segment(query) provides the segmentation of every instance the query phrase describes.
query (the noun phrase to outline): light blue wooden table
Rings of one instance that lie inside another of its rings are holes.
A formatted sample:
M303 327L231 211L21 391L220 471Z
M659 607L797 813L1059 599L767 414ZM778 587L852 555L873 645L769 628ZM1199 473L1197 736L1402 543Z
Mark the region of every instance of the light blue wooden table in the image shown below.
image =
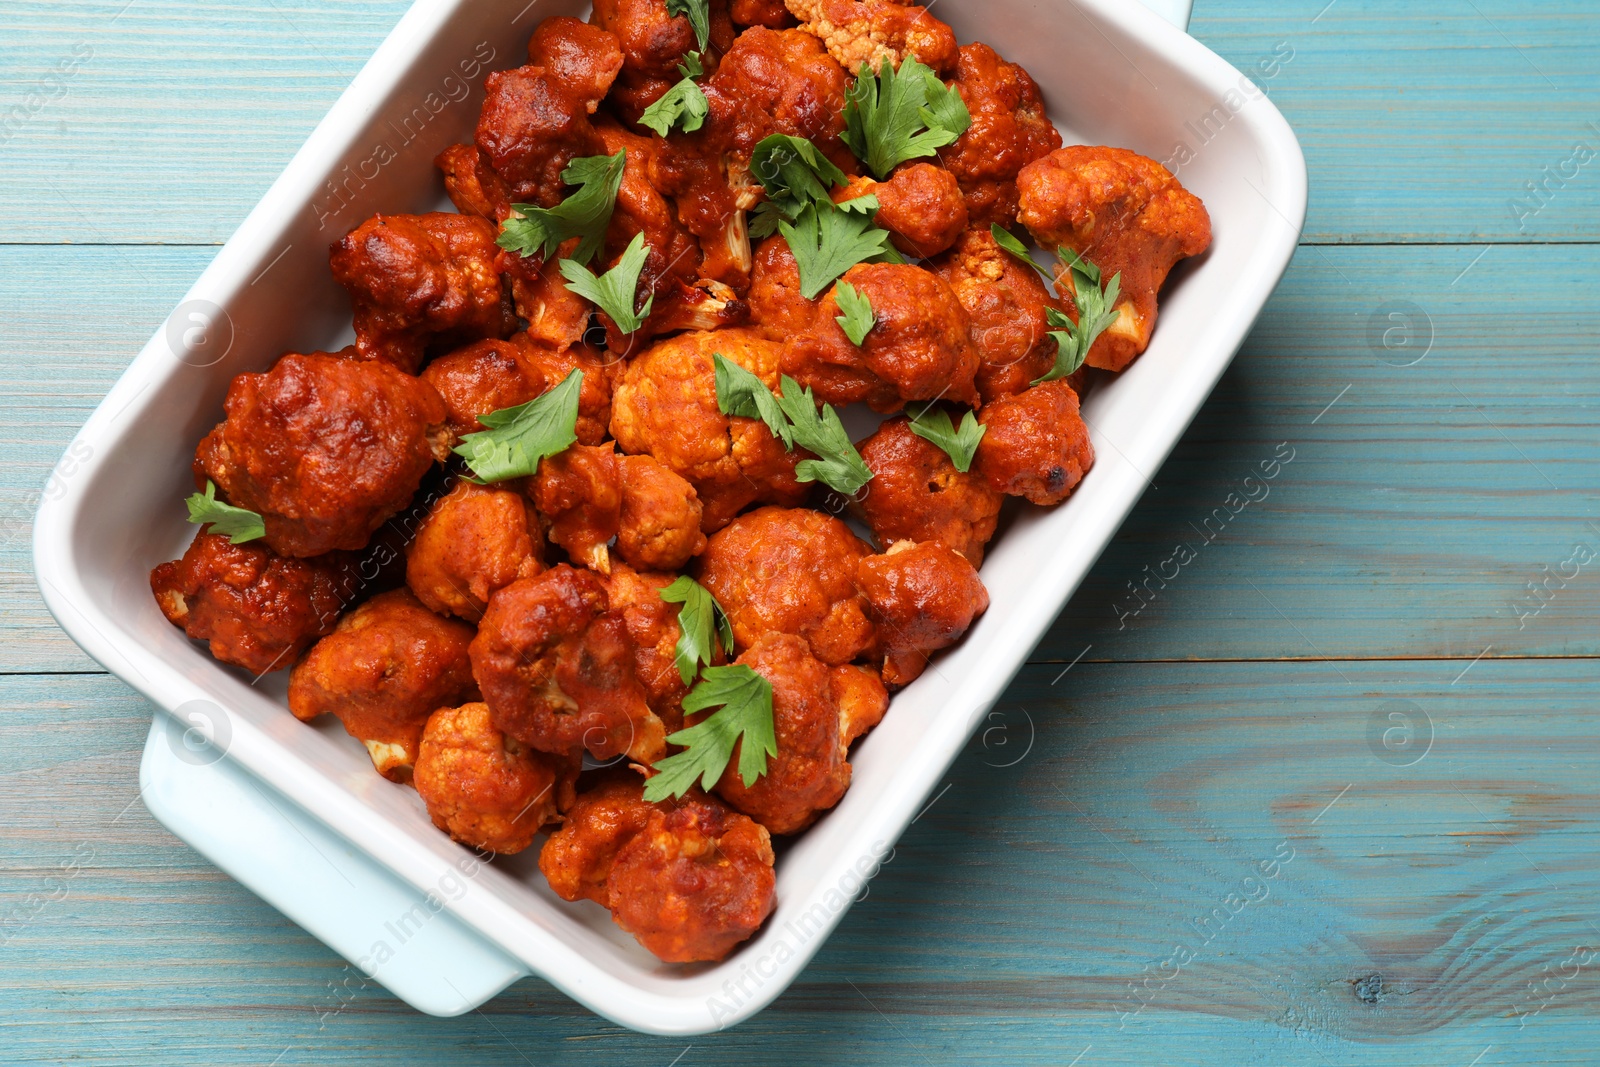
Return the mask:
M0 10L0 204L0 922L0 1063L193 1064L770 1064L1475 1065L1600 1064L1600 557L1600 491L1600 163L1574 147L1600 149L1600 4L1592 0L1199 0L1193 32L1263 84L1302 136L1313 202L1296 261L1243 353L1120 536L870 891L794 989L749 1025L689 1044L619 1031L532 979L456 1021L419 1017L375 986L338 993L342 961L159 828L137 801L136 767L151 709L60 635L34 592L26 546L31 500L68 439L403 11L401 0L7 0ZM1278 478L1137 615L1126 590L1283 445L1294 455ZM1409 349L1372 343L1392 324L1409 325Z

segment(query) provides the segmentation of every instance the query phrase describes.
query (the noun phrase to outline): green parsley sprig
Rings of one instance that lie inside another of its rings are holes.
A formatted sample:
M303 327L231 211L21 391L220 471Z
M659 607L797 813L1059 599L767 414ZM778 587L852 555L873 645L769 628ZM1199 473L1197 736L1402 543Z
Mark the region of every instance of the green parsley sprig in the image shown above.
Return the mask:
M836 411L826 403L819 408L811 389L802 389L795 380L785 375L780 379L781 395L774 394L754 374L720 354L714 355L719 409L727 415L761 419L790 452L797 446L814 454L818 458L799 461L795 472L799 481L819 481L846 495L854 495L875 476L851 442Z
M955 142L971 125L971 114L956 89L945 86L932 69L910 56L897 69L886 55L876 75L864 64L846 98L844 142L878 179L886 179L896 166L906 161L936 155L937 149Z
M562 171L562 181L580 188L552 209L523 204L513 205L514 214L504 222L496 244L503 249L526 256L540 255L547 260L553 257L562 243L573 237L582 239L570 258L581 264L589 263L601 250L612 217L626 162L626 150L613 155L576 158Z
M958 428L954 425L950 415L944 408L930 402L918 404L907 404L910 431L934 444L946 453L958 471L964 473L969 471L977 448L986 432L986 427L978 422L974 412L969 409L965 413Z
M208 479L204 493L195 492L186 501L189 522L195 524L210 524L213 533L229 536L231 544L238 545L264 537L266 532L262 516L255 512L236 507L216 499L216 485Z
M809 204L831 204L831 189L848 184L848 176L829 160L810 140L796 136L775 134L767 137L757 144L751 155L750 172L766 191L767 200L757 208L749 226L752 237L763 238L776 232L781 221L794 221Z
M991 236L1001 248L1038 273L1047 284L1055 282L1051 272L1034 260L1028 249L1014 234L996 223L991 225Z
M561 453L577 440L576 427L583 372L575 369L554 389L527 403L480 416L478 421L488 430L465 435L454 451L463 458L480 483L494 483L535 474L543 458Z
M628 334L638 330L653 309L653 293L645 302L642 308L635 310L639 280L650 250L641 231L636 235L614 267L602 276L597 276L589 269L571 259L560 260L560 268L569 290L594 302L611 318L621 332Z
M859 292L850 283L840 280L835 288L836 301L842 313L836 320L853 345L860 346L877 323L876 317L869 298Z
M767 772L768 758L778 754L773 717L773 691L770 683L747 665L738 664L705 669L703 679L681 703L686 715L716 707L722 709L696 725L668 736L668 741L685 749L654 763L656 774L645 782L643 798L652 803L683 796L698 783L706 791L713 789L727 768L736 744L739 748L738 774L748 788Z
M687 133L695 132L702 127L709 113L709 102L703 91L694 79L703 75L704 71L700 53L690 53L677 69L684 77L646 109L638 122L664 138L675 127Z
M685 574L659 592L663 602L679 604L678 621L681 633L675 647L675 662L685 686L692 684L702 665L711 666L719 649L731 656L735 643L730 621L725 612L709 591Z
M779 221L778 228L788 243L799 269L802 295L807 299L814 299L853 266L869 260L904 262L890 242L890 233L874 225L873 219L880 205L876 196L870 194L838 205L815 203L807 205L793 221Z
M1069 316L1054 308L1045 309L1049 324L1059 328L1050 334L1058 346L1056 363L1048 373L1031 384L1037 384L1066 377L1082 367L1092 346L1101 334L1115 322L1120 315L1115 306L1120 294L1120 272L1101 288L1102 271L1078 253L1062 248L1060 253L1073 281L1075 303L1079 313L1079 320L1075 325Z
M696 36L699 50L703 51L708 47L710 40L710 0L666 0L666 10L669 16L687 15Z

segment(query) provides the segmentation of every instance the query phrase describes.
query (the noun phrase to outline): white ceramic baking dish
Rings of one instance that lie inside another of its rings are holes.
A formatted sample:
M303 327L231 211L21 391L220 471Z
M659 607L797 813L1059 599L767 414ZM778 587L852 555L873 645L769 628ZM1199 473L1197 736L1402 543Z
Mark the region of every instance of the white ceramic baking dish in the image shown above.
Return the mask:
M1302 152L1284 118L1236 69L1146 9L1126 0L944 0L936 10L966 40L985 40L1035 75L1068 142L1126 145L1172 164L1212 212L1213 249L1173 275L1152 347L1125 375L1093 392L1086 405L1099 463L1064 507L1024 513L992 548L982 572L994 605L963 642L895 700L888 716L854 755L854 784L840 806L788 848L778 866L779 909L756 938L720 966L661 966L594 906L561 903L538 877L531 855L483 866L433 828L417 796L374 775L363 749L335 726L310 729L286 714L281 675L258 684L213 660L161 617L147 587L150 567L181 553L194 531L183 520L194 444L218 418L230 378L266 368L281 352L339 348L350 336L348 302L327 271L327 245L374 211L422 211L446 205L430 159L447 144L471 138L485 71L519 64L531 29L547 15L585 13L577 0L419 0L83 428L56 474L35 522L36 568L46 602L69 635L109 670L216 743L208 756L183 743L183 729L158 716L140 778L152 810L223 866L417 1006L443 1015L468 1010L525 972L539 975L602 1015L640 1031L690 1035L728 1026L763 1008L799 974L908 824L1118 527L1224 370L1287 266L1305 213L1306 181ZM315 869L274 858L314 854L324 862Z

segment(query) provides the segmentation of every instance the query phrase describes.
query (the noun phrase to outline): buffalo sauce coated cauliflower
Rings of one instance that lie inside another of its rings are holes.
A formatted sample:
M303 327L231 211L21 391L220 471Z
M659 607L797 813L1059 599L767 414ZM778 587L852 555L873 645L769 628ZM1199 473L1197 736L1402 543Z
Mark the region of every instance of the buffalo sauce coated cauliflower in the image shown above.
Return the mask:
M478 421L481 416L533 400L548 389L542 370L521 358L524 347L512 341L484 340L432 360L420 375L421 379L434 387L446 404L450 432L456 438L485 429Z
M431 347L457 345L484 338L501 338L515 328L510 302L502 282L494 225L479 217L436 212L423 215L378 215L366 221L331 248L330 263L334 275L349 293L354 307L357 349L363 358L383 360L414 374Z
M232 381L225 403L226 418L199 445L194 463L197 486L212 479L232 505L257 512L264 519L266 543L280 555L315 557L335 549L360 550L383 523L407 505L425 475L448 451L447 410L438 393L428 384L385 364L316 353L284 355L267 374L241 374Z
M977 43L961 48L954 85L967 106L973 124L956 142L939 150L940 159L957 180L966 200L972 224L986 228L994 222L1009 228L1016 221L1019 172L1061 146L1062 138L1049 119L1037 84L1022 67L1005 61L989 46Z
M610 909L615 922L663 961L678 963L720 960L757 931L775 906L774 857L767 829L695 790L679 801L652 804L642 799L642 779L628 773L614 774L580 795L567 813L562 828L550 837L540 854L540 868L557 894L570 901L593 900Z
M801 20L804 29L821 39L831 55L846 69L854 73L866 65L876 71L886 58L897 68L909 55L944 75L956 62L957 44L952 28L929 15L923 6L899 0L786 0L789 10Z
M462 481L431 506L406 550L406 583L427 608L474 622L481 619L491 594L518 579L534 577L542 571L544 543L538 518L530 501L516 491Z
M548 539L566 550L573 561L605 575L610 570L608 543L616 536L620 522L622 495L621 478L613 443L594 446L575 444L559 454L543 459L535 476L530 481L530 493L541 515L548 521Z
M1077 252L1099 267L1105 279L1121 274L1121 297L1116 307L1120 317L1099 338L1088 355L1088 365L1115 371L1123 369L1148 347L1157 316L1157 295L1172 267L1182 258L1199 255L1211 245L1211 224L1203 204L1159 163L1123 148L1072 146L1057 151L1027 167L1018 178L1022 222L1043 246ZM1073 291L1070 283L1060 286L1064 294Z
M165 617L194 640L208 641L212 656L258 675L292 665L295 656L317 638L333 631L343 609L356 591L357 556L339 552L309 559L283 558L259 541L234 546L228 538L203 527L181 559L161 564L152 571L150 581L155 598Z
M942 449L911 431L909 420L901 417L886 421L860 447L860 453L875 475L869 491L858 506L876 538L885 544L901 541L936 541L970 560L975 567L981 565L985 546L995 533L1003 497L974 472L961 473Z
M494 171L507 184L510 201L554 208L566 194L561 174L573 159L601 154L602 143L590 120L623 66L621 46L614 35L571 18L553 18L542 23L529 44L530 65L489 74L485 81L486 97L476 131L476 145L485 153Z
M986 427L984 436L977 448L973 469L996 492L1023 497L1042 506L1056 505L1068 497L1095 461L1087 427L1079 413L1079 396L1064 379L1038 385L1014 396L1002 397L983 407L977 420Z
M436 826L464 845L489 852L510 855L527 850L540 830L573 804L574 785L582 762L576 753L554 754L530 749L496 728L488 707L482 702L438 709L428 719L421 739L412 781Z
M723 527L741 510L755 502L798 504L809 492L793 473L797 461L759 420L721 414L716 393L714 355L719 354L753 373L771 388L777 387L780 347L747 330L737 328L707 333L687 333L658 343L628 362L614 394L611 431L624 453L647 454L694 486L703 508L702 527L708 534Z
M856 564L872 552L842 521L817 510L765 507L741 516L712 537L696 564L696 576L727 613L738 650L750 649L765 633L790 633L806 640L815 656L828 665L848 664L870 648L876 636L856 587Z
M894 244L902 252L920 259L928 259L948 249L968 227L968 210L957 180L950 171L929 163L915 162L901 165L883 183L864 176L852 178L847 186L834 192L834 200L841 203L868 195L876 195L881 205L874 219L877 225L890 232Z
M630 565L649 570L677 571L704 549L707 541L702 530L703 508L694 485L649 455L618 456L617 463L621 476L621 505L616 550Z
M676 662L675 648L681 634L676 605L663 600L659 594L676 580L676 575L649 571L636 571L625 564L614 564L606 582L611 609L621 615L634 646L635 670L651 708L663 722L667 735L681 729L683 714L680 702L690 689L682 678Z
M438 709L478 697L467 652L475 632L470 625L433 614L407 588L380 594L342 619L334 632L317 643L295 667L290 679L289 707L304 722L326 714L335 714L350 734L364 743L378 772L399 782L409 778L427 717Z
M647 764L662 754L665 733L661 721L651 710L635 671L635 649L622 614L611 610L604 582L594 574L562 564L534 578L518 580L493 594L470 650L474 675L498 727L523 743L544 752L565 753L582 746L597 759L605 760L624 754Z
M737 752L715 788L718 795L737 810L751 816L774 834L798 833L839 802L849 786L851 771L847 758L850 743L879 722L888 703L887 690L871 671L849 665L831 669L813 656L806 641L790 634L766 633L736 660L754 670L772 685L774 726L779 754L769 760L766 773L748 787L739 775Z
M980 361L970 338L970 321L948 285L928 270L905 264L857 264L841 277L870 302L876 323L857 347L841 329L836 285L817 302L802 296L799 269L786 241L777 235L763 244L757 255L750 298L754 315L762 331L776 343L783 343L781 369L823 402L839 405L861 402L882 413L898 410L909 400L947 399L972 404L978 400L973 380Z
M971 562L940 544L902 542L891 545L886 554L865 558L859 562L857 580L877 624L883 655L883 681L892 686L905 686L923 673L931 653L954 644L989 606L989 596Z
M1041 280L1037 272L1000 247L987 226L970 228L949 252L930 263L930 269L949 285L970 319L969 335L980 359L974 382L984 402L1021 392L1052 369L1058 352L1046 310L1062 308Z

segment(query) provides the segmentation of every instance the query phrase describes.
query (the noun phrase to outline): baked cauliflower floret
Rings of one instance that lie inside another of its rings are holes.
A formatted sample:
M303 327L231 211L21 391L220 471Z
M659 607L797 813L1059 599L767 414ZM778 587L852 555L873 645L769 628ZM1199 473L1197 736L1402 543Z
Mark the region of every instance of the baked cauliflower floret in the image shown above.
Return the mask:
M603 574L610 570L608 543L616 535L620 521L622 495L621 478L613 443L594 446L577 444L541 461L537 472L529 481L529 491L541 515L548 521L548 539L566 550L573 561Z
M623 70L609 102L618 107L630 121L682 77L677 68L689 54L700 50L695 30L686 14L669 14L666 0L597 0L590 22L616 36L623 52ZM728 15L726 0L713 0L708 5L710 37L708 55L702 56L702 63L712 62L732 45L735 32Z
M816 510L767 507L742 515L712 537L696 564L697 580L710 591L727 613L739 652L751 648L765 633L790 633L807 640L815 657L830 665L848 664L870 648L875 636L855 584L856 565L872 551L842 521Z
M775 905L774 857L766 829L697 791L676 802L649 804L642 799L642 779L626 774L613 777L579 796L561 828L544 844L539 865L557 894L568 900L592 899L609 908L616 923L663 961L677 963L720 960L758 930Z
M1065 501L1095 461L1087 426L1079 414L1079 397L1066 381L1058 380L1040 384L1020 394L995 400L980 410L978 419L987 429L977 449L973 469L995 491L1024 498L1044 507Z
M259 675L291 665L300 651L334 629L343 608L357 591L357 556L340 552L309 559L283 558L259 541L236 545L207 526L201 529L181 559L161 564L150 573L152 593L165 617L194 640L208 641L213 657Z
M818 302L805 299L800 290L798 267L783 237L772 237L759 249L750 298L755 318L770 339L784 341L782 371L813 392L818 400L837 405L862 402L883 413L900 409L905 401L940 399L977 404L973 380L979 361L969 335L969 319L946 283L921 267L898 264L858 264L841 278L870 302L876 322L859 347L850 341L836 319L841 315L835 284Z
M731 0L730 13L733 22L739 26L760 26L772 29L782 29L794 26L796 21L782 0Z
M861 513L881 544L899 541L935 541L968 558L975 566L981 565L985 546L995 533L1003 497L974 472L960 473L942 449L912 432L909 421L903 417L888 420L859 447L863 459L875 475L860 505Z
M241 374L231 382L225 403L226 419L200 442L194 463L197 485L213 479L230 504L259 513L265 522L265 542L280 555L316 557L335 549L360 550L384 522L404 508L435 461L448 455L447 410L433 387L386 364L317 353L285 355L267 374Z
M768 758L766 774L747 787L738 772L738 747L714 791L735 809L752 817L774 834L795 834L812 824L820 814L836 805L849 787L851 771L846 755L855 735L847 733L847 726L862 732L878 721L870 715L875 702L869 675L849 666L835 669L842 673L836 694L834 672L813 656L804 639L789 634L767 633L736 660L769 681L773 692L773 718L778 754ZM852 714L848 715L840 708L839 694L852 700Z
M703 508L692 484L648 455L618 456L617 463L621 473L621 509L616 551L632 566L648 570L677 571L704 549L707 540L701 529Z
M357 350L363 358L387 361L409 373L416 373L431 348L459 346L479 339L504 337L516 324L500 273L495 225L477 216L435 212L422 215L375 215L331 247L330 263L334 276L347 291L353 303Z
M542 371L520 358L524 347L513 341L483 340L431 361L419 377L437 390L446 405L450 432L456 438L487 429L477 421L483 415L531 401L547 390Z
M476 141L508 188L511 201L554 208L568 192L560 175L574 158L599 155L602 145L590 119L622 69L623 57L618 40L608 32L565 17L545 20L536 31L529 46L531 64L516 69L489 73L484 82L486 94L476 132Z
M529 348L565 352L583 341L590 328L594 304L570 290L559 269L559 259L571 257L581 240L573 237L558 247L557 256L547 261L541 254L529 257L513 251L502 251L497 262L510 284L513 302L517 315L528 324L526 330L514 336L513 340Z
M1119 318L1097 339L1088 356L1088 365L1115 371L1122 370L1147 348L1157 319L1157 296L1170 270L1180 259L1201 254L1211 245L1210 217L1200 200L1182 186L1160 163L1124 149L1073 145L1028 166L1018 178L1022 221L1043 247L1067 249L1084 256L1101 269L1104 280L1120 273ZM1062 266L1060 290L1069 294L1074 290Z
M635 648L635 673L644 688L649 704L662 721L668 736L682 727L682 699L689 691L676 664L676 646L682 632L678 622L678 604L665 602L659 594L676 580L677 575L651 571L637 571L624 563L615 563L606 583L612 611L621 613Z
M543 539L538 519L530 501L517 491L460 481L430 509L406 550L406 582L427 608L475 622L481 619L491 594L521 578L531 578L543 571Z
M956 64L957 40L950 27L929 15L922 6L895 0L786 0L789 10L802 21L802 28L818 37L840 64L853 73L868 64L875 72L886 57L897 68L909 55L944 75Z
M1021 66L1005 61L987 45L976 43L961 48L955 84L972 117L972 125L957 141L939 151L940 159L956 178L966 198L971 224L985 228L994 223L1010 228L1017 219L1017 177L1023 168L1062 146L1062 138L1049 119L1039 87Z
M1042 282L1038 273L1001 248L987 226L968 230L952 250L930 263L928 268L948 283L970 319L970 336L980 358L975 383L984 402L1021 392L1053 368L1058 350L1047 315L1049 308L1063 309Z
M496 729L486 703L437 709L426 722L412 780L435 825L461 844L493 853L509 855L527 850L542 827L554 822L573 802L581 760L576 753L552 754L530 749Z
M923 673L931 653L956 643L989 604L989 596L971 562L940 544L897 542L884 554L861 560L856 578L877 624L883 658L883 679L889 686L905 686Z
M921 259L930 258L948 249L961 235L968 225L967 207L957 180L951 172L929 163L907 163L896 169L886 181L880 182L864 176L852 178L846 187L833 191L834 202L841 203L868 195L877 196L881 206L874 218L876 225L890 232L894 246L908 255Z
M578 416L575 430L580 444L599 445L605 442L611 417L613 391L622 368L620 363L592 345L578 344L564 348L551 347L525 338L520 358L525 367L531 367L542 375L548 389L558 386L576 369L584 375L580 387Z
M674 206L656 187L664 179L659 175L658 150L663 143L660 138L630 133L613 119L601 119L596 126L606 156L626 151L624 171L606 237L605 252L606 262L614 265L637 235L643 234L648 251L639 281L641 295L667 291L675 280L689 282L695 281L701 258L698 242L680 222Z
M649 455L694 486L703 507L702 527L708 534L723 527L741 510L755 501L797 505L810 489L795 478L797 455L789 453L760 420L722 415L717 402L714 355L719 354L747 369L773 389L778 385L779 346L748 329L731 329L708 333L688 333L657 343L627 364L614 395L611 431L623 452Z
M772 133L807 138L839 166L853 166L853 158L839 137L844 129L843 111L851 77L814 36L797 29L775 30L755 27L743 32L702 87L708 99L709 113L703 138L730 155L730 172L742 165L746 170L755 146Z
M447 147L435 160L435 165L441 172L448 196L461 214L479 216L497 224L504 221L511 213L510 192L503 180L495 173L486 154L474 144L457 144Z
M336 714L349 734L365 745L378 772L395 781L407 781L414 766L425 723L435 710L478 698L467 651L475 633L470 625L433 614L406 588L378 595L343 618L334 632L317 643L293 669L288 696L290 710L304 722L326 714Z
M664 730L634 673L635 651L622 614L611 610L605 585L595 574L562 564L534 578L519 580L493 594L471 648L472 669L498 728L539 751L563 754L582 746L597 759L606 760L625 753L637 761L651 763L664 749Z

